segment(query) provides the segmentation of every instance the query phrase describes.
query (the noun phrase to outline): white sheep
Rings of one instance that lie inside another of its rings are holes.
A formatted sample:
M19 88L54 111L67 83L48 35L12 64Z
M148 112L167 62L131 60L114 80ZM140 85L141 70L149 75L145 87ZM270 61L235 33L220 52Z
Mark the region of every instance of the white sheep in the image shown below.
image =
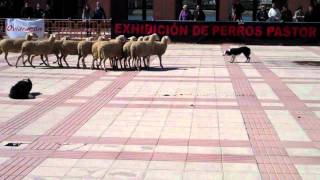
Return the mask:
M21 51L21 47L23 43L23 42L32 40L32 39L35 35L32 33L28 33L25 38L26 39L2 39L0 42L0 56L3 52L5 56L5 59L8 65L11 66L7 58L9 52L18 53Z
M97 41L93 41L93 38L85 39L87 40L79 42L77 49L78 49L78 59L77 66L79 69L80 65L80 60L82 57L82 64L84 68L86 68L85 59L88 56L86 55L92 54L92 47L95 42L99 41L103 41L105 38L102 36L100 36Z
M100 64L99 66L98 60L99 58L101 62L101 57L100 59L98 50L100 46L110 40L108 39L104 40L106 41L97 41L93 43L92 47L91 51L92 49L92 54L93 58L92 62L91 69L94 69L95 67L94 63L96 63L96 67L99 68Z
M145 60L146 59L149 57L152 52L153 47L155 43L155 41L159 39L158 35L154 34L152 35L151 35L148 41L139 41L133 42L130 48L131 56L132 60L133 58L133 63L138 70L140 70L141 66L141 58L143 59L145 67L146 65L147 67Z
M63 60L68 67L69 67L69 65L66 60L66 57L69 55L78 55L78 45L80 41L72 40L64 40L62 44L61 52L61 56L59 62L58 61L59 66L62 66L62 58Z
M59 59L60 59L59 55L61 54L62 46L63 41L65 40L69 40L70 38L69 36L65 36L60 39L62 40L55 40L52 50L50 54L54 54L55 55L57 59L54 63L57 63L57 61L59 66L60 66ZM44 64L48 66L49 66L49 62L46 63L41 63L40 65ZM44 62L43 57L43 55L41 55L41 60Z
M109 41L114 41L118 39L123 39L123 38L125 39L124 35L120 35L116 37L117 38L112 40L108 39L105 41L99 41L95 42L92 46L92 54L93 58L92 62L91 69L94 69L95 68L95 64L96 62L96 67L98 68L100 67L103 60L101 56L100 55L99 51L100 47L107 43L111 42ZM99 58L100 62L99 64L98 60Z
M27 55L27 60L30 64L33 68L34 67L32 63L34 57L39 55L43 55L46 59L47 63L48 61L48 56L46 56L52 52L52 51L55 40L55 36L56 35L52 34L49 39L37 41L27 41L23 42L21 49L21 54L18 58L16 64L16 68L21 57L24 65L26 61L24 61L24 55ZM33 55L34 55L32 58L30 57ZM45 63L44 60L43 62Z
M126 42L123 47L124 64L124 68L128 67L127 66L127 61L129 66L131 69L131 62L130 64L131 57L130 48L133 42L138 40L137 39L135 36L130 37L128 39L130 40Z
M167 47L170 42L170 40L169 36L164 36L163 38L162 36L161 42L154 42L153 48L152 46L150 53L151 51L150 56L153 55L157 55L159 59L160 65L160 66L163 70L162 60L162 56L166 51ZM148 59L148 66L150 62L150 59Z
M104 68L105 71L106 69L106 60L109 59L110 61L110 66L113 68L118 68L118 61L120 61L120 65L122 69L122 66L120 59L121 60L123 56L123 46L126 40L124 36L120 36L113 40L111 40L101 45L98 49L99 56L101 60L103 60ZM101 64L102 61L99 63Z
M145 36L143 37L143 41L149 41L152 36L159 36L155 33L152 34L147 36Z

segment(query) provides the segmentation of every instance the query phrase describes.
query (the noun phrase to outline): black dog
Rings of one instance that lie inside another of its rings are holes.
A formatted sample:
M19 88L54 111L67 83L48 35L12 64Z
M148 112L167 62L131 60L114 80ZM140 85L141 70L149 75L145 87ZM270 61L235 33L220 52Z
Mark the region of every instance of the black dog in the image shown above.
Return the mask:
M24 79L20 81L19 81L11 88L10 92L9 97L13 99L26 99L33 98L29 96L30 92L32 88L32 83L30 79Z
M233 63L235 59L236 56L241 54L242 53L244 54L247 59L246 62L250 62L250 56L251 52L250 48L249 48L245 46L237 48L232 48L228 50L225 51L224 55L232 56L231 64L232 63Z

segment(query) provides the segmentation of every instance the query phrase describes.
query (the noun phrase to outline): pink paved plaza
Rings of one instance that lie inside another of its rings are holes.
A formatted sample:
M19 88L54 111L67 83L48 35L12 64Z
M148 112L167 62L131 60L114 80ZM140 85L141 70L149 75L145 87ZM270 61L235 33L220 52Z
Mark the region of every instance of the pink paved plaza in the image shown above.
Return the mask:
M152 62L150 71L103 71L71 68L65 69L38 67L8 67L2 54L0 58L0 179L23 179L27 180L62 179L85 179L176 180L218 180L297 179L316 180L320 178L320 47L276 46L250 46L252 53L252 63L244 63L245 57L240 55L233 64L229 63L230 58L221 56L224 50L239 45L229 44L217 45L171 44L163 58L165 69L161 71L157 57ZM8 98L8 92L15 82L28 76L33 82L32 92L40 92L36 99L24 100L13 100ZM73 67L76 63L77 56L69 56L68 60ZM19 54L9 54L12 65ZM5 146L9 143L23 143L17 147ZM91 56L86 63L91 64ZM50 57L51 63L56 58Z

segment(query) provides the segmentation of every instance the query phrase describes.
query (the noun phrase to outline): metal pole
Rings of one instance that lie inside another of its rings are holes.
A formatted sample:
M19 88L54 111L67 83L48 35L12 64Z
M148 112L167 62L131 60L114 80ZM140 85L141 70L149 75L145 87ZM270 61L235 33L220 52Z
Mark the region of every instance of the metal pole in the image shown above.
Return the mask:
M146 2L147 4L146 0L142 0L142 19L145 20L146 20L146 15L147 7Z
M258 6L258 0L253 0L253 19L252 17L253 21L256 21L257 10Z
M215 3L216 1L216 21L219 21L220 19L220 0L216 0Z

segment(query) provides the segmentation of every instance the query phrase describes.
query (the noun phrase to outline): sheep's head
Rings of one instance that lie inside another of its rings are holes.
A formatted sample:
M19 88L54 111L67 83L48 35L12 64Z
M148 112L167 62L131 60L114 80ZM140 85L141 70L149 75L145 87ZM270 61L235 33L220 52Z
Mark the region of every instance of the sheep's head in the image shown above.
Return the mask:
M143 41L143 38L145 37L141 36L136 40L139 41Z
M126 37L124 35L120 35L115 38L116 39L121 39Z
M137 41L137 38L134 36L132 36L127 39L130 41Z
M149 36L149 40L150 42L159 41L160 39L158 35L157 34L153 34Z
M171 43L171 40L169 36L164 36L163 38L162 36L161 42L167 44Z
M121 43L125 43L126 41L126 39L124 35L121 35L117 37L116 36L116 40L120 41Z
M142 37L142 41L149 41L150 37L148 36L144 36L146 37Z
M56 34L51 34L49 38L50 41L55 41L56 37Z
M38 36L34 33L27 33L25 39L29 41L32 40L33 37L37 37Z
M97 40L99 41L103 41L107 39L106 38L105 36L99 36Z
M68 36L64 36L60 39L63 41L66 40L70 40L70 37Z
M89 37L85 38L85 41L93 41L94 38L92 37Z

